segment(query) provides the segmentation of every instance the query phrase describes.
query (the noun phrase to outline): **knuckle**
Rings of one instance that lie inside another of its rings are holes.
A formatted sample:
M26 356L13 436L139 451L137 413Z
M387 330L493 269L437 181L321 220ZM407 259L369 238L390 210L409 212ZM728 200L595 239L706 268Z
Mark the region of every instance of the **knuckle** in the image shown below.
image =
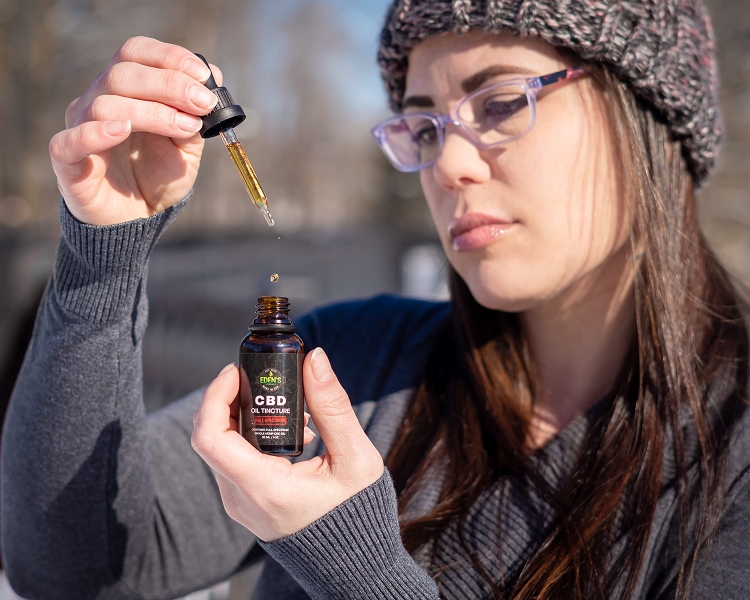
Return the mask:
M98 77L96 81L96 86L100 93L106 94L115 92L118 88L118 83L127 69L127 63L119 62L104 70Z
M114 56L114 62L128 61L132 59L136 52L143 44L148 39L143 36L135 36L126 40L117 51Z
M325 416L331 418L337 418L347 416L351 411L351 404L347 395L340 389L336 389L322 395L319 401L318 411Z
M169 66L170 68L178 70L186 56L186 50L180 46L169 44L165 44L163 59L164 64Z
M195 428L191 436L191 445L193 448L199 455L204 456L210 455L212 446L210 435L208 436L199 428Z
M82 116L85 121L95 121L108 120L112 112L110 97L106 96L96 96L82 112Z
M154 103L150 108L150 118L153 122L162 123L167 123L172 126L176 127L175 118L177 113L178 112L163 105Z
M182 97L181 100L188 101L188 91L190 84L187 80L188 77L176 71L166 71L166 74L159 79L159 92L162 96L167 98L175 96L175 91L179 90Z

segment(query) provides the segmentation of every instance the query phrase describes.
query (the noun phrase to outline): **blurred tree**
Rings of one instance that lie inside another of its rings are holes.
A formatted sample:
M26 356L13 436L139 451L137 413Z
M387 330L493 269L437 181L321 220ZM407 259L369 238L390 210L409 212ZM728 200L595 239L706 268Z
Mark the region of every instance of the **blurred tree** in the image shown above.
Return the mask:
M242 72L233 72L231 90L250 116L249 122L238 127L237 132L269 198L269 206L276 219L278 232L291 233L303 231L308 234L341 232L371 225L375 214L374 207L381 199L383 171L377 148L368 135L369 121L346 109L342 94L346 94L346 84L337 73L337 61L351 49L352 41L330 4L315 0L297 2L297 7L271 34L275 39L271 48L258 43L255 60L234 64ZM206 149L207 172L202 174L196 186L196 194L201 200L193 203L172 233L202 231L204 236L210 223L223 235L251 231L256 235L271 235L258 213L251 209L240 181L219 144L209 142ZM258 37L263 24L255 21L251 11L246 44ZM276 66L270 79L259 74L269 63ZM242 81L251 82L243 88Z
M17 205L20 197L31 207L30 220L37 223L55 224L57 215L56 188L47 153L47 143L54 133L64 127L64 113L68 103L84 91L124 40L133 35L148 35L170 42L202 48L208 54L215 54L219 22L224 13L229 11L242 14L248 3L243 0L167 0L134 2L81 0L0 0L0 89L2 93L0 107L0 203L7 204L9 195ZM233 44L231 37L222 43ZM0 210L0 219L8 211Z
M56 40L47 34L44 17L54 5L54 0L0 0L0 93L0 188L4 206L8 196L19 198L24 202L39 203L35 188L40 178L31 176L35 160L31 160L39 141L41 125L37 116L44 114L51 89L51 72L49 59L56 46Z
M18 349L11 348L6 341L18 336L18 317L32 303L49 272L58 233L58 194L47 151L48 140L64 126L64 114L68 103L83 92L105 66L118 47L130 36L145 35L203 50L209 57L217 53L220 26L243 21L248 2L244 0L134 0L0 0L0 340L0 371L8 372L10 365L18 363ZM236 54L234 47L245 47L240 36L229 35L221 38L221 46L230 55Z

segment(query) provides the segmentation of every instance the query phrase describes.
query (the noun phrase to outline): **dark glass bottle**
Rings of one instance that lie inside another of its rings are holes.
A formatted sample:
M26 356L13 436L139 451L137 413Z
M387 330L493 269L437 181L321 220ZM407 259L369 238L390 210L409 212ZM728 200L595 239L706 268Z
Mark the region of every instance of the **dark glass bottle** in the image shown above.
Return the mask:
M295 333L296 329L289 317L289 300L283 297L264 296L258 299L256 319L249 328L250 332L242 341L239 354L240 374L240 432L246 439L263 453L286 456L297 456L302 453L304 432L304 396L302 380L302 365L304 354L304 343Z

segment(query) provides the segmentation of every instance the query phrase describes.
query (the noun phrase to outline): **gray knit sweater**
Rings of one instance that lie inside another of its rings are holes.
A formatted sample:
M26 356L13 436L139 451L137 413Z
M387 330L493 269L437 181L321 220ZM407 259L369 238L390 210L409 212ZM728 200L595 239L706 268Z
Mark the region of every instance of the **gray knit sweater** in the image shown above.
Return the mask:
M141 397L141 342L148 318L145 288L148 256L158 237L186 201L151 218L109 227L92 227L77 222L62 205L63 232L55 268L39 313L35 331L8 413L2 448L2 549L10 583L26 598L173 598L221 581L256 560L265 564L254 599L484 598L489 591L466 557L450 528L437 543L441 574L436 579L426 556L409 557L400 539L394 489L389 474L297 534L269 544L259 544L250 533L225 515L212 474L190 447L191 418L201 399L200 390L146 418ZM317 311L299 321L300 332L309 347L324 346L369 438L384 455L388 452L437 333L449 315L449 306L385 297ZM501 586L510 585L546 535L551 513L543 499L523 491L517 482L503 479L487 489L469 515L467 539ZM744 419L734 433L727 473L727 499L718 536L699 564L693 598L750 598L750 428ZM666 485L658 504L635 597L656 599L673 596L678 563L673 489ZM585 414L533 456L552 483L567 473L589 426ZM440 487L439 469L408 509L417 514L435 503ZM323 450L318 442L307 447L301 460Z

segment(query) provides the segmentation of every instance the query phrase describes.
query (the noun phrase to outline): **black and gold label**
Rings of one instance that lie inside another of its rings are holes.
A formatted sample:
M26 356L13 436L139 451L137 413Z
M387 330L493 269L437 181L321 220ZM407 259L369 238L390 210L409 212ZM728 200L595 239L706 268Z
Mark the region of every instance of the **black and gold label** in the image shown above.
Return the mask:
M249 353L240 355L240 364L242 377L240 394L241 398L241 432L246 439L259 449L270 446L289 446L302 444L303 432L303 399L301 379L303 357L301 353Z

